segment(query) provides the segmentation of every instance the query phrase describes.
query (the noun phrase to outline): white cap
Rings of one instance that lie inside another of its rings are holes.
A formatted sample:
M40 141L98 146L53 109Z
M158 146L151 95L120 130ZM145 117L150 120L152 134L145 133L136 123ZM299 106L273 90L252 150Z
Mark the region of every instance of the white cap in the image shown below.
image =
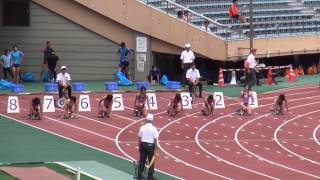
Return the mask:
M63 65L62 67L61 65L61 70L64 69L68 68L67 67Z
M192 46L189 44L190 43L186 44L185 45L186 48L190 48Z
M146 119L149 121L153 121L153 115L151 114L147 114Z

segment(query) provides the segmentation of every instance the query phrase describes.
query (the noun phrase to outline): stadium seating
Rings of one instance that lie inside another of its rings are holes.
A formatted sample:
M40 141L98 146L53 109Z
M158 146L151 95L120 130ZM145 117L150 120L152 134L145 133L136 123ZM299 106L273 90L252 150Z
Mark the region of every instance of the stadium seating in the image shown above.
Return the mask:
M320 1L318 0L261 0L255 0L253 3L254 10L253 15L254 13L253 19L255 30L255 37L267 37L285 35L295 35L317 33L320 29L320 19L318 18L317 11L320 12ZM248 37L249 33L249 0L240 0L238 5L245 17L245 23L240 24L237 20L233 20L228 15L228 11L232 0L175 0L175 2L212 20L218 23L226 25L231 28L227 30L219 30L217 26L213 25L208 26L214 34L228 38L236 38L240 36L234 35L239 26L242 30L243 37ZM176 7L171 6L163 0L145 0L145 1L167 12L167 13L171 11L171 15L176 13L174 11ZM200 26L204 20L195 16L191 16L191 23Z

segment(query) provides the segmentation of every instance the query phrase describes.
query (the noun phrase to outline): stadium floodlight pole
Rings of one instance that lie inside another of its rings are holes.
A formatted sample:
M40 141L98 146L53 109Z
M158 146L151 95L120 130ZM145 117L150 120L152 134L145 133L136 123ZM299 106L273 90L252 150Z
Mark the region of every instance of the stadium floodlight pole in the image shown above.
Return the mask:
M249 16L250 26L250 48L253 48L253 43L254 33L253 18L253 0L250 0L249 5L249 12L250 18Z

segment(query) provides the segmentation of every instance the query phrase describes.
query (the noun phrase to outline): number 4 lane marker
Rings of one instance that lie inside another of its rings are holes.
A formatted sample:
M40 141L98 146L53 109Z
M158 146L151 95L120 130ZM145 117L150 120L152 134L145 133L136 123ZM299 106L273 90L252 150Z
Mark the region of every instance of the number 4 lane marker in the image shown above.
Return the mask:
M89 95L80 95L79 100L79 107L78 105L79 112L89 112L91 111L90 100Z
M7 113L20 113L19 103L18 98L17 96L9 96L8 98L7 109Z

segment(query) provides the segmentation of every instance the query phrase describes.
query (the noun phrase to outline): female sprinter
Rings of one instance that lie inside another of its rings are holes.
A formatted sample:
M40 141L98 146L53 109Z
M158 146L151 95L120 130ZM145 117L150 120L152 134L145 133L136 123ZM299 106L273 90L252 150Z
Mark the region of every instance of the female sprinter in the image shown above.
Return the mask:
M75 96L71 96L70 99L67 100L63 108L63 113L62 115L64 119L75 119L76 117L76 98Z
M29 119L34 120L41 120L42 116L42 105L41 101L39 97L36 97L32 99L30 107L28 117L29 115Z
M137 117L140 117L141 115L145 117L146 117L147 113L147 110L145 105L147 104L148 108L149 109L150 109L149 104L147 102L148 96L147 98L146 89L145 87L141 87L140 92L141 93L138 93L135 99L134 104L134 112Z
M283 115L284 113L284 106L288 112L289 110L287 103L287 100L284 94L281 94L277 97L279 98L276 98L274 102L275 102L274 105L274 111L276 115L281 115L279 114Z
M112 107L113 101L113 95L111 94L109 94L103 98L99 101L98 108L99 108L98 117L101 118L106 118L104 117L110 118L111 116Z
M205 99L204 104L204 108L202 110L203 115L206 116L213 115L214 107L214 99L212 95L210 95Z
M175 97L170 103L167 111L168 115L172 116L173 117L181 115L183 111L182 101L180 93L176 93Z
M244 115L246 114L250 115L252 114L252 110L249 104L249 100L251 97L251 91L249 90L249 86L247 85L243 88L245 89L241 91L240 96L240 115Z

